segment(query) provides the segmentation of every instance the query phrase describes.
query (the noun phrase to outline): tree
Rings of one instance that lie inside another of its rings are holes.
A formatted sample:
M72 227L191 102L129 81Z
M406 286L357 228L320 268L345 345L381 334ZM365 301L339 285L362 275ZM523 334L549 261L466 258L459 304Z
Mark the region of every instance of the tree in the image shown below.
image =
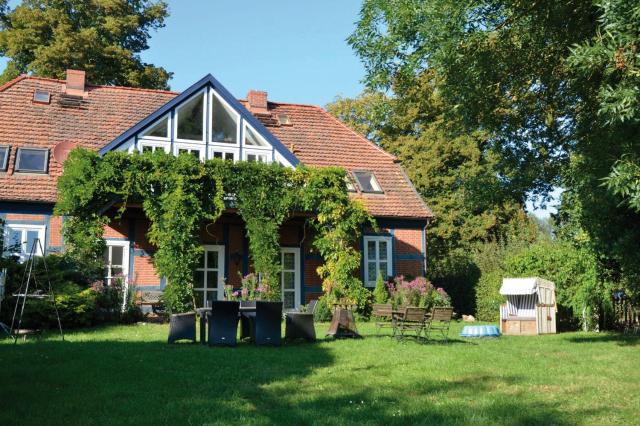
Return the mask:
M116 85L163 89L167 89L171 74L163 68L142 62L140 53L148 48L149 31L164 27L164 20L168 14L167 4L163 1L137 0L25 0L13 9L4 8L0 1L0 55L9 59L7 66L0 78L0 85L22 73L29 73L39 76L63 79L68 68L82 69L86 71L88 80L95 84Z
M598 254L600 274L621 279L640 275L640 259L635 255L640 237L640 216L636 208L638 188L637 169L640 147L639 55L640 35L639 27L640 5L632 0L563 1L479 0L468 2L452 0L366 0L362 6L359 23L348 40L365 64L367 87L395 91L399 81L414 85L428 69L434 71L438 77L436 88L444 103L444 118L465 125L467 135L479 130L486 132L486 143L480 148L485 158L495 158L499 180L512 192L546 197L550 188L560 186L566 189L560 216L561 225L571 223L571 233L587 235L585 240Z

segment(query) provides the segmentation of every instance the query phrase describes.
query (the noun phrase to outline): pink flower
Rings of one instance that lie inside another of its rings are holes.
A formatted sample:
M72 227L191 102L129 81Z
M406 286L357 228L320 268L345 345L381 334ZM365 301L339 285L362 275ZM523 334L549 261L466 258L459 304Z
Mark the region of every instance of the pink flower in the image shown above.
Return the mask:
M238 297L240 294L240 292L236 290L236 292L235 290L232 294L233 297Z

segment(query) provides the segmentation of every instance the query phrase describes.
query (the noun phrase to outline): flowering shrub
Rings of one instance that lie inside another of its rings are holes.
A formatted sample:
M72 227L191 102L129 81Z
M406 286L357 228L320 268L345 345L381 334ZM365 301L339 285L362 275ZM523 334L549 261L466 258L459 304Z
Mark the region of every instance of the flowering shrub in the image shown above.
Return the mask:
M441 288L435 288L425 277L419 277L412 280L407 280L401 274L386 284L389 291L391 303L396 307L401 306L415 306L430 309L435 306L450 306L451 300L448 294Z
M255 273L251 273L241 278L241 288L235 291L231 285L225 285L225 300L231 300L246 301L261 300L264 298L268 290L265 286L261 285L259 277Z

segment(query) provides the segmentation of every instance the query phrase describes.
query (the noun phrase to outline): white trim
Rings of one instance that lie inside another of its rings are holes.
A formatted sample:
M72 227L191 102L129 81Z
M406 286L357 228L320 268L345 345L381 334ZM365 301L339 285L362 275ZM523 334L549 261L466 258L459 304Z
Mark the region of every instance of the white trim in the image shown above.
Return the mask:
M205 134L207 130L206 119L207 108L206 107L208 101L206 94L206 90L203 89L184 101L178 106L174 110L174 119L171 127L173 132L175 142L181 142L195 144L205 144ZM179 116L180 110L184 108L186 104L187 104L198 96L203 96L202 119L202 139L200 140L184 139L178 138L178 128Z
M194 270L204 272L204 276L203 287L194 287L194 291L203 291L203 300L202 306L206 306L208 302L207 293L215 289L216 291L217 300L224 300L224 285L225 281L224 272L225 268L224 259L225 245L203 245L205 265L199 266ZM218 264L217 268L208 268L208 251L212 251L217 252L218 260ZM207 278L207 271L217 271L218 282L216 287L208 285Z
M163 149L166 153L170 153L170 143L165 141L153 140L142 139L138 141L138 146L137 148L140 153L144 152L143 147L151 147L153 152L158 149Z
M243 143L243 147L249 147L249 149L266 149L271 150L273 148L269 142L252 126L243 119L244 127L243 137L244 137ZM247 127L251 130L253 134L257 136L259 140L263 145L251 145L247 144Z
M108 252L109 263L104 267L109 271L104 278L105 278L107 285L111 285L112 273L111 269L112 267L112 247L121 247L123 251L123 256L121 268L122 270L122 275L124 276L125 288L126 291L126 283L128 282L129 270L129 255L130 241L115 240L111 240L107 239L105 241Z
M380 269L380 262L387 262L387 276L382 276L385 280L392 275L393 268L392 249L392 236L363 236L364 280L364 285L367 287L374 287L377 278L377 274ZM385 241L387 245L386 252L386 259L380 260L380 242ZM373 259L369 259L368 243L372 241L375 242L375 255ZM369 272L368 265L373 262L376 266L376 277L369 277Z
M234 162L239 161L239 149L230 144L232 146L223 147L218 144L212 145L210 143L208 150L208 159L214 159L214 152L219 152L224 154L231 153L234 155Z
M241 134L240 130L241 122L241 115L232 107L213 89L208 92L210 93L208 101L209 124L208 129L208 142L211 144L239 148L240 144L240 140ZM212 117L213 113L213 98L214 96L226 107L228 111L236 116L236 142L229 142L213 141L213 121Z
M20 262L24 262L30 254L32 247L27 247L26 231L37 231L41 246L38 246L34 255L39 256L43 255L42 249L46 248L46 226L44 225L23 224L6 222L5 225L5 234L4 241L6 246L9 241L9 230L13 230L15 232L21 232L20 252L10 252L10 254L19 257Z
M294 272L294 287L293 291L294 295L294 309L298 309L300 307L301 285L300 255L300 248L294 247L281 247L281 263L282 271L287 272ZM284 269L284 253L290 253L294 254L294 269ZM283 303L284 303L284 295L285 291L292 292L292 289L284 290L284 275L280 274L281 286L281 291ZM286 309L292 309L290 308L285 308Z

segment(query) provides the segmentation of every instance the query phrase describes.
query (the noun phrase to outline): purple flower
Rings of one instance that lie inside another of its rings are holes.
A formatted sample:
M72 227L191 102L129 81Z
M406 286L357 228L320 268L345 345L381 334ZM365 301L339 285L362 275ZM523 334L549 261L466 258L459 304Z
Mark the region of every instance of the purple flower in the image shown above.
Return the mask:
M236 290L236 292L235 290L232 294L233 297L238 297L240 294L240 292Z

